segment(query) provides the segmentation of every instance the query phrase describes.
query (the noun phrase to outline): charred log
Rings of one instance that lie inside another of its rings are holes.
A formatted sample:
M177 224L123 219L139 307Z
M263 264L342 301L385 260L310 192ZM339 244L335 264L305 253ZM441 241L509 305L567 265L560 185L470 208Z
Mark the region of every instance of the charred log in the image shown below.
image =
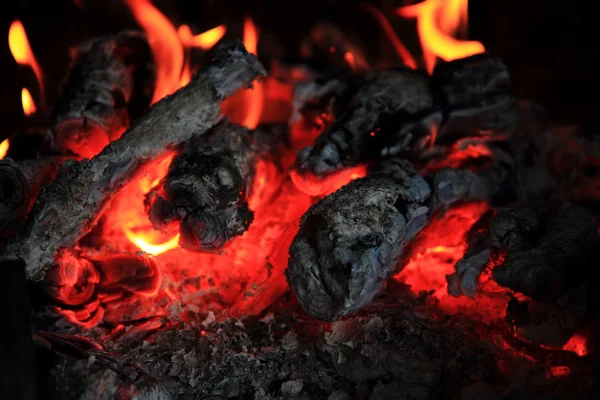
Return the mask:
M84 44L75 50L71 67L60 96L55 105L52 116L57 147L64 152L70 151L82 158L90 158L96 155L109 143L118 138L128 127L131 119L138 117L149 104L153 89L152 53L144 35L134 32L123 32L116 35L96 38Z
M164 152L203 134L222 119L218 103L250 83L258 76L266 74L264 69L254 56L247 53L242 44L237 41L217 47L210 63L193 77L189 85L157 103L117 141L111 143L96 157L73 164L52 183L43 189L27 222L19 234L1 250L2 258L21 258L26 261L28 278L40 281L61 248L72 249L79 239L91 230L108 201L125 185L141 166L159 156Z
M54 155L58 153L54 147L53 133L47 129L40 129L34 128L28 130L25 132L20 132L10 137L10 146L8 151L6 157L18 162L25 160L30 160L47 156Z
M372 162L382 156L403 154L409 156L420 152L428 146L438 142L447 146L466 136L479 136L491 141L497 136L505 137L512 134L518 122L518 104L510 92L508 70L500 60L486 54L469 57L461 60L439 64L431 79L423 71L416 71L406 68L373 72L363 80L355 83L338 101L342 103L336 112L335 120L317 139L314 145L306 148L298 154L297 165L299 171L322 175L362 162Z
M518 251L509 251L503 263L493 270L493 278L499 284L538 300L554 300L559 297L572 287L585 282L589 276L587 272L595 263L599 241L598 231L592 215L585 208L571 205L563 205L547 218L542 235L536 238L532 247ZM527 230L531 224L526 220L524 224ZM517 229L510 229L507 234L513 234Z
M46 158L26 160L18 162L15 162L9 159L0 160L0 229L3 237L14 234L24 220L43 186L54 179L60 166L65 159L64 157L46 157Z
M248 206L247 196L250 190L258 155L252 143L249 131L241 126L226 124L220 124L204 136L187 144L183 151L173 159L167 175L161 183L147 195L146 202L149 206L149 219L157 229L163 229L170 222L180 222L180 244L186 248L199 251L218 250L230 239L245 232L253 219L253 213Z
M304 309L310 316L327 321L342 317L366 305L379 291L392 273L396 272L405 247L424 227L435 211L459 201L492 199L499 185L499 178L507 179L506 171L499 175L495 167L479 174L468 170L443 169L428 180L417 174L409 162L389 160L382 164L379 171L354 181L328 196L309 209L302 219L300 229L290 248L290 258L286 276L289 284Z

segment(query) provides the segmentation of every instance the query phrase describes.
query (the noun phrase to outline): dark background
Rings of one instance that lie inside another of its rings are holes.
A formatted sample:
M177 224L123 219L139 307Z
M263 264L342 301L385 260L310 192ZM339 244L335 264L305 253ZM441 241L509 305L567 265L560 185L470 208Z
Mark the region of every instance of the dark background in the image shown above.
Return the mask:
M599 85L597 75L600 47L594 31L600 17L590 1L574 0L569 2L549 0L470 0L470 38L482 41L488 50L504 58L512 73L515 92L521 97L534 98L547 107L557 122L593 124L599 103L597 96ZM69 62L69 48L92 36L111 33L128 28L136 28L136 24L119 0L22 0L4 2L0 7L0 36L4 35L4 41L0 48L0 83L2 90L0 109L3 124L0 138L34 125L43 125L43 114L27 119L22 113L20 98L21 87L28 86L39 104L35 78L31 70L16 65L9 51L7 37L9 26L15 18L23 22L34 52L45 74L48 105L52 104ZM356 7L359 1L309 0L294 2L270 0L215 0L211 1L185 0L174 1L155 0L154 4L177 24L188 23L199 32L223 23L228 24L228 37L241 36L240 22L246 12L253 17L263 36L276 35L288 50L296 50L298 39L303 38L314 22L322 18L336 21L347 31L362 39L371 53L381 52L382 34L372 17ZM418 49L413 23L388 15L398 29L401 40L414 51ZM382 8L399 6L403 1L380 0L370 2Z

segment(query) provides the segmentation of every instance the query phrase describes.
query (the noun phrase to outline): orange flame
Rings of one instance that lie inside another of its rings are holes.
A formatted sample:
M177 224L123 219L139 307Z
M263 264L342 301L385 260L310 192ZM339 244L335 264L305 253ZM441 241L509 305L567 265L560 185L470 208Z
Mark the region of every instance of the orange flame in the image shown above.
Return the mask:
M423 56L428 72L432 71L438 57L446 61L462 58L484 52L485 48L480 42L460 40L453 37L456 33L466 31L468 11L468 0L427 0L417 4L400 8L395 11L400 17L417 19L417 27L423 51Z
M28 89L23 87L21 95L23 109L25 116L29 116L33 114L37 111L37 108L33 99Z
M310 196L325 196L331 194L341 187L359 178L365 177L367 173L367 167L363 165L353 167L349 167L324 177L319 177L309 173L301 174L294 170L289 174L294 184L298 190Z
M8 40L10 50L16 62L21 65L28 65L33 71L39 84L41 101L43 105L44 94L43 73L34 55L29 42L23 25L19 20L14 20L9 29Z
M397 53L403 61L406 66L415 69L417 66L416 62L412 55L402 43L398 37L394 29L386 17L377 8L370 4L363 4L364 9L371 14L376 19Z
M180 234L178 234L171 239L166 242L159 244L153 244L149 243L144 237L135 233L129 229L125 229L126 237L141 250L148 254L156 256L170 250L177 248Z
M125 4L129 7L133 15L141 27L146 31L153 54L156 65L156 83L152 103L154 103L166 96L171 94L179 88L181 84L181 76L184 65L184 50L176 30L170 21L155 7L147 0L125 0Z
M189 25L181 25L178 30L179 37L184 46L191 47L197 47L206 50L211 49L225 34L227 29L225 25L221 25L197 35L193 36Z
M6 155L10 146L9 139L4 139L0 144L0 161L2 158L3 160Z
M243 125L250 129L254 129L260 121L264 103L264 86L262 82L255 82L253 91L247 91L247 98L246 102L247 106L247 111L246 116L242 124ZM243 42L248 52L257 55L258 33L256 27L251 18L246 17L244 21L244 27Z

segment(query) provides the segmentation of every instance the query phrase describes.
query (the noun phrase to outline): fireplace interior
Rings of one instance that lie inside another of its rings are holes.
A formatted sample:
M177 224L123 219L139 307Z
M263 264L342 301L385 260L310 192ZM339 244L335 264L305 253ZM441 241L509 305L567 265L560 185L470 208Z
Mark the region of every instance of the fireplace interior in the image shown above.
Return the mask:
M589 35L593 14L583 5L536 1L472 2L465 0L306 2L240 1L65 0L58 2L28 1L5 5L2 19L7 39L1 55L5 94L0 101L5 124L0 140L0 299L6 311L0 337L0 399L537 399L598 398L598 290L593 273L599 259L600 146L593 122L598 80L594 66L598 51Z

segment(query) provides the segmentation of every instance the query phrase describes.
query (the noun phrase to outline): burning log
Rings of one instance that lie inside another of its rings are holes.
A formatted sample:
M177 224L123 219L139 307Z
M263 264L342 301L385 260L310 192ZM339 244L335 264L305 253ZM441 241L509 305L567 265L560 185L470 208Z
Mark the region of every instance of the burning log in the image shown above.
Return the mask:
M397 267L405 247L423 228L436 211L458 201L479 200L491 201L496 193L499 183L507 179L509 174L504 166L497 165L477 173L464 169L443 169L427 180L415 172L410 162L393 160L385 160L378 171L350 183L311 207L302 219L300 229L290 248L290 260L285 274L289 284L303 308L310 316L327 321L342 317L366 305L378 292Z
M245 232L253 219L253 212L249 209L247 199L258 158L257 152L252 143L249 131L241 126L226 124L220 124L209 133L187 144L184 150L173 159L167 175L159 185L147 195L146 202L150 205L149 214L150 220L157 229L162 229L170 222L176 221L180 223L180 243L182 247L199 251L221 249L229 239Z
M518 104L509 91L509 76L507 68L499 59L486 55L479 55L438 65L431 79L424 72L403 68L373 72L357 84L337 113L335 121L318 137L314 145L304 149L298 154L297 167L300 172L308 172L319 175L331 173L348 166L363 162L372 162L386 155L413 154L438 141L456 140L467 135L488 137L500 134L504 136L511 133L518 120Z
M81 158L90 158L96 155L110 142L120 137L129 125L130 119L139 116L149 103L153 89L152 54L145 35L134 32L123 32L119 34L93 39L76 49L67 79L62 88L62 92L53 110L52 118L56 145L63 152L72 152Z
M26 160L15 162L10 159L6 159L0 160L0 229L3 237L11 235L21 225L36 199L38 194L43 186L54 178L60 166L66 158L56 156L37 159Z
M131 179L141 166L173 148L203 134L222 119L219 106L220 102L261 75L265 75L265 70L255 57L247 53L240 41L231 43L218 46L209 64L195 75L187 86L157 103L118 140L107 146L101 153L90 160L84 159L59 175L56 180L43 189L26 224L18 235L2 249L0 256L4 258L21 258L26 262L28 279L41 280L61 248L72 249L83 235L91 230L108 201Z
M493 278L499 284L538 300L555 300L571 288L586 281L589 276L586 272L593 266L598 257L597 248L600 241L597 228L591 213L582 207L567 204L560 207L551 215L545 218L543 233L534 240L533 246L515 251L508 251L503 263L493 270ZM514 228L506 229L504 235L500 236L502 244L516 242L509 235L518 235L520 230L517 224Z

